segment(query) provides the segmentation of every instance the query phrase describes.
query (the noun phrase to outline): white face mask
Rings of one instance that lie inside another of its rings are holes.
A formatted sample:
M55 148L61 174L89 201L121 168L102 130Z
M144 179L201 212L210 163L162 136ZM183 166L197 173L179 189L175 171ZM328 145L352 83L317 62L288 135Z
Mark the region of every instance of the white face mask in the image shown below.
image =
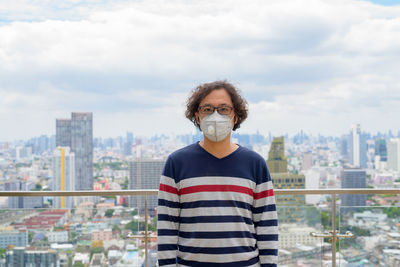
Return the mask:
M231 131L233 127L233 125L232 121L230 117L226 115L221 115L216 111L214 111L214 113L206 116L202 119L200 123L200 127L203 132L208 139L214 142L218 142L223 140L228 136Z

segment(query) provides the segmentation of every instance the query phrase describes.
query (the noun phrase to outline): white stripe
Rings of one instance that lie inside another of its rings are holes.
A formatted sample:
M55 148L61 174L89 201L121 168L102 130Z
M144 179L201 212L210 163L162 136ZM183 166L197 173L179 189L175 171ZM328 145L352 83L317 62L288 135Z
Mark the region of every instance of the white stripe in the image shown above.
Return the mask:
M262 184L257 185L254 191L255 193L259 193L273 188L273 186L272 181L267 181L269 182L260 183Z
M180 189L187 187L199 185L234 185L247 187L253 190L253 192L256 186L256 183L246 178L231 177L219 176L203 176L201 177L195 177L189 178L182 180L177 184Z
M278 217L277 213L274 211L270 211L266 212L258 214L254 214L253 217L253 221L255 222L259 222L261 220L268 220L277 219Z
M229 231L247 231L254 234L255 230L253 225L248 225L244 223L198 223L196 224L180 224L179 229L180 231L187 232L210 232Z
M167 221L157 221L157 229L161 229L174 230L178 230L179 226L179 223L174 223Z
M226 254L201 254L203 253L194 254L187 252L182 252L178 251L178 257L179 257L185 260L194 261L204 262L221 263L240 261L250 260L251 259L258 256L257 252L236 253ZM233 265L234 267L234 262Z
M177 252L177 250L170 250L166 251L158 251L157 256L159 260L164 259L176 258Z
M204 200L230 200L246 202L250 204L250 206L253 202L253 197L249 195L243 193L229 192L198 192L200 193L196 193L181 195L180 198L181 203L197 201Z
M260 262L263 264L272 263L273 265L273 263L277 264L278 262L278 257L276 256L260 256Z
M179 202L179 196L176 194L163 191L160 190L158 193L158 199L162 199L175 202Z
M236 238L214 239L206 239L192 238L188 239L180 237L178 243L179 241L179 245L193 247L213 247L218 248L229 247L242 246L255 247L256 243L256 240L252 238Z
M172 208L164 206L158 206L158 211L157 209L158 214L164 214L172 216L179 216L180 210L179 208Z
M275 204L275 198L274 196L270 196L268 197L263 198L255 200L254 199L253 207L255 208L268 205L272 205Z
M266 234L278 234L278 226L268 226L264 227L258 226L256 230L257 234L261 234L259 235Z
M278 249L279 242L277 241L258 241L257 244L259 249Z
M178 236L159 236L157 239L158 244L178 244Z
M246 217L250 219L252 218L252 212L246 209L239 208L233 207L206 207L204 208L182 209L181 212L181 217L205 216L239 216Z
M176 184L174 179L167 176L161 175L160 183L176 188Z

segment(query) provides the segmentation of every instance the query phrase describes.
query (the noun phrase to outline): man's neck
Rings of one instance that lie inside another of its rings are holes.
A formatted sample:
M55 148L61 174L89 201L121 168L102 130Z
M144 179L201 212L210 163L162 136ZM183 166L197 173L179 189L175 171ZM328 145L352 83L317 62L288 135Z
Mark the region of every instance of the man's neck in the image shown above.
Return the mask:
M214 156L218 158L222 158L227 156L233 152L238 148L238 145L231 142L230 135L227 138L219 142L213 142L208 139L205 136L201 142L200 140L200 145L208 152Z

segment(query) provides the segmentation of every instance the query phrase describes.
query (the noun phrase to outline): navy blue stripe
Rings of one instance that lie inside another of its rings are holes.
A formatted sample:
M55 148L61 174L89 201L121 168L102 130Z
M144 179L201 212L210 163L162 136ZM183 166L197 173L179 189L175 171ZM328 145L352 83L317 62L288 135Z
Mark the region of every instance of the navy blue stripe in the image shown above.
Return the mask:
M245 231L229 231L209 232L184 232L180 231L178 236L185 238L189 238L210 239L215 239L220 238L218 239L227 238L255 238L255 237L251 232Z
M253 258L249 260L223 263L202 262L194 261L190 261L184 260L178 257L177 260L178 264L195 267L230 267L234 266L235 267L241 267L250 266L255 264L259 262L259 258L257 257Z
M174 264L176 264L177 260L176 262L176 258L172 258L174 259L162 259L158 260L159 264L159 266L169 265Z
M253 208L253 210L252 210L254 214L263 213L263 212L276 211L276 206L275 204L271 204L271 205L262 206L257 208Z
M265 226L276 226L278 225L278 221L274 219L275 220L265 220L257 222L255 224L256 227Z
M278 241L278 235L276 234L269 234L267 235L257 235L256 238L258 241Z
M246 253L255 251L256 249L255 247L247 246L226 247L199 247L183 246L179 245L179 251L183 252L187 252L196 254L200 253L207 254L225 254L242 253Z
M203 207L234 207L241 208L249 210L253 207L249 204L245 202L229 200L204 200L202 201L198 201L181 203L181 208L183 209L187 209Z
M274 264L269 263L265 264L261 264L261 267L277 267L277 264Z
M158 221L166 221L175 222L179 222L179 217L177 216L172 216L164 214L158 214Z
M158 251L164 251L175 250L176 252L177 248L177 244L158 244Z
M257 153L241 146L234 152L222 159L218 159L207 152L197 143L188 146L172 153L167 160L163 171L163 175L170 177L177 183L187 178L217 176L244 178L244 182L245 184L249 179L257 184L260 184L271 180L265 160Z
M178 230L162 229L158 229L158 236L177 236L178 234Z
M180 217L180 223L192 224L193 223L221 223L240 222L245 223L250 225L254 224L252 220L248 218L240 216L195 216L193 217Z
M261 255L264 256L269 256L273 255L274 256L278 256L278 250L276 249L260 249L259 252L260 257Z
M166 200L164 199L158 199L158 206L164 206L172 208L179 208L180 204L179 202L175 202Z

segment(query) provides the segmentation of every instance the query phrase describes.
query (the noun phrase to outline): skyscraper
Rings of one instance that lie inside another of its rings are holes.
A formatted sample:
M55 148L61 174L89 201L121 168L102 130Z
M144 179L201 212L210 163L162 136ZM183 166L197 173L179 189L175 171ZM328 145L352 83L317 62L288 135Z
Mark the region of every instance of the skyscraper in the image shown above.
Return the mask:
M56 119L56 147L71 147L71 119Z
M75 190L75 156L73 152L71 152L69 147L57 147L54 152L53 159L53 170L52 191L71 191ZM54 197L53 202L53 208L74 208L73 197Z
M361 132L361 128L359 124L352 126L351 131L349 135L349 141L348 143L350 164L354 167L359 168L359 167L364 168L368 167L367 166L367 138L366 134Z
M284 153L284 137L278 137L273 139L269 153L269 157L267 163L273 183L275 189L305 189L305 179L304 175L289 173L287 166L288 165L287 158ZM305 205L305 195L280 195L276 197L278 213L280 222L286 223L299 222L305 219L305 214L303 208Z
M23 197L19 196L21 197L8 197L8 208L13 209L22 209L39 208L43 207L43 197ZM7 181L4 185L4 186L5 191L30 191L34 189L36 185L32 182L18 181Z
M71 118L72 119L56 119L56 146L70 147L72 152L75 154L75 190L93 190L93 121L91 112L73 112Z
M400 171L400 139L398 138L391 138L389 142L387 148L387 167L389 170L396 171Z
M349 169L343 169L341 173L341 188L366 188L366 171L358 168L353 168ZM341 197L341 206L345 207L364 206L366 205L366 195L362 195L356 194L347 195L343 194Z
M375 155L380 157L380 161L386 162L387 160L387 149L386 140L382 138L383 139L377 139L375 142Z
M130 162L129 167L130 178L129 181L129 189L158 189L161 175L166 161L165 160L147 159L137 159ZM132 196L130 199L130 207L138 207L140 210L144 210L145 206L144 197L142 196ZM148 196L148 209L150 210L154 209L157 205L157 196Z

